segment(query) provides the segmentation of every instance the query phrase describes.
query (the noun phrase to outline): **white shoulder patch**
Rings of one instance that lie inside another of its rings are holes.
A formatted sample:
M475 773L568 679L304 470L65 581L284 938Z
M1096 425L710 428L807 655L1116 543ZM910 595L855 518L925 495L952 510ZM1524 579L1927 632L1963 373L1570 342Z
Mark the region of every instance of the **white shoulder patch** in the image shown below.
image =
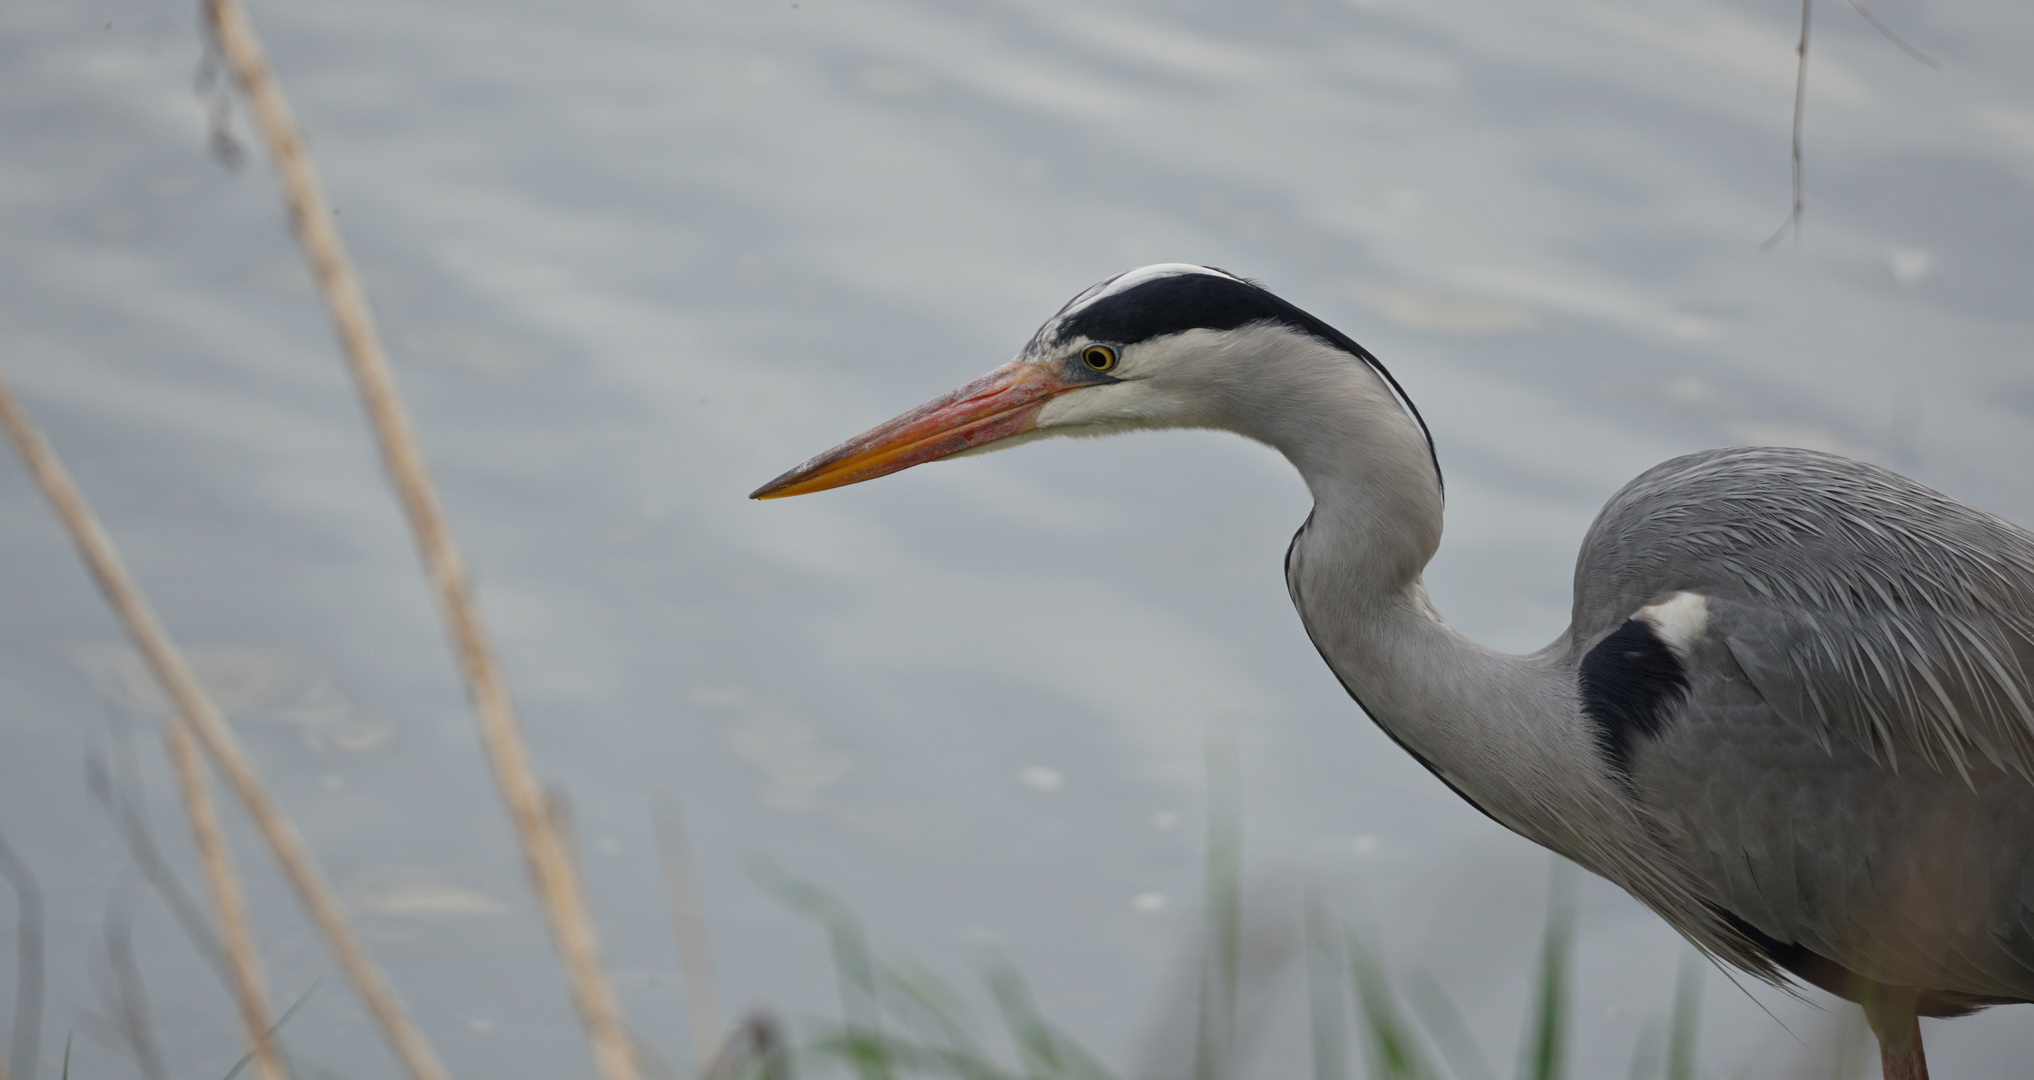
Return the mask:
M1673 594L1663 601L1639 609L1635 617L1647 622L1675 654L1685 659L1694 645L1706 631L1709 619L1706 598L1698 593L1683 591Z

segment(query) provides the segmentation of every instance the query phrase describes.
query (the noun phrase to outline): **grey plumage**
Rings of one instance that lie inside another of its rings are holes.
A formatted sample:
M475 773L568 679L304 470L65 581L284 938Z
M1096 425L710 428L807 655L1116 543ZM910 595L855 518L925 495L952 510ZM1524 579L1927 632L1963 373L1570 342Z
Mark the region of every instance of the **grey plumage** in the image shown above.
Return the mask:
M1891 770L1919 766L1962 774L1976 757L2034 782L2034 700L2028 670L2034 663L2034 534L1882 469L1833 455L1787 448L1740 448L1680 457L1650 469L1611 499L1588 534L1577 568L1573 635L1599 634L1659 593L1687 588L1707 596L1734 659L1779 714L1827 745L1839 738L1861 747Z
M1664 735L1634 754L1634 797L1662 821L1661 840L1713 903L1773 941L1806 949L1795 971L1855 999L1872 982L1913 989L1922 1015L1948 1015L1986 1004L2034 999L2034 787L2029 786L2028 664L2034 656L2034 535L1875 466L1808 450L1742 447L1680 457L1649 470L1611 500L1588 534L1578 563L1570 655L1578 655L1660 593L1687 590L1707 597L1711 622L1685 663L1692 686Z
M1778 983L1786 970L1866 1006L1891 1079L1926 1077L1915 1018L2034 998L2034 534L1872 465L1803 450L1742 447L1683 456L1645 472L1611 499L1587 535L1577 564L1572 625L1544 649L1518 657L1477 646L1449 627L1430 602L1421 575L1440 544L1443 497L1438 458L1419 415L1378 360L1340 332L1250 282L1210 268L1169 264L1136 270L1086 290L1052 317L1012 363L788 472L755 493L766 499L854 483L942 457L1005 447L1040 437L1190 427L1232 431L1276 448L1298 469L1315 506L1286 553L1287 586L1309 636L1342 685L1401 747L1496 821L1621 885L1710 955Z

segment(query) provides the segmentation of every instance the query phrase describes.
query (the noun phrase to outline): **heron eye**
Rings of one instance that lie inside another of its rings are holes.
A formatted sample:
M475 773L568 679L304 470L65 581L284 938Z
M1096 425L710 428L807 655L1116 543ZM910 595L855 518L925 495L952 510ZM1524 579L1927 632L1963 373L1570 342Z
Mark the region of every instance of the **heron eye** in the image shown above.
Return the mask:
M1112 370L1118 364L1118 352L1110 346L1096 344L1084 348L1080 355L1084 364L1096 372L1106 372Z

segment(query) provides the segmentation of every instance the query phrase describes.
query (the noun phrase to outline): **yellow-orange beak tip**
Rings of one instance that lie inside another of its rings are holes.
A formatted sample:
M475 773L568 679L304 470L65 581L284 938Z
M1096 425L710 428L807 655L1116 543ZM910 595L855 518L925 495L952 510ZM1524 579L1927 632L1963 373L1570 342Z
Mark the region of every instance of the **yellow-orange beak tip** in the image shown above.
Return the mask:
M899 416L775 478L750 494L750 499L765 500L806 494L865 481L1036 429L1038 412L1051 396L1092 383L1066 379L1046 365L1013 362L942 397Z
M809 465L794 469L782 474L750 493L749 498L753 500L766 500L784 498L819 490L834 485L810 486L798 483L800 477L809 469Z

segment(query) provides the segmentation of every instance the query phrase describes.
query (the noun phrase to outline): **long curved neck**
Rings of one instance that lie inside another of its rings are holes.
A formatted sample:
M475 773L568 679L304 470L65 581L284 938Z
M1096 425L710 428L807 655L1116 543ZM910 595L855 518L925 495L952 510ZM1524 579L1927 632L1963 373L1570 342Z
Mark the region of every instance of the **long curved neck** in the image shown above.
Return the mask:
M1286 349L1275 374L1255 382L1256 409L1238 417L1244 432L1279 449L1297 467L1314 495L1316 507L1288 553L1287 583L1311 638L1341 682L1383 729L1471 801L1514 831L1590 863L1570 823L1601 800L1604 786L1576 767L1594 758L1570 674L1549 655L1514 656L1481 647L1451 628L1430 604L1421 576L1441 536L1441 488L1423 435L1373 370L1336 349Z

